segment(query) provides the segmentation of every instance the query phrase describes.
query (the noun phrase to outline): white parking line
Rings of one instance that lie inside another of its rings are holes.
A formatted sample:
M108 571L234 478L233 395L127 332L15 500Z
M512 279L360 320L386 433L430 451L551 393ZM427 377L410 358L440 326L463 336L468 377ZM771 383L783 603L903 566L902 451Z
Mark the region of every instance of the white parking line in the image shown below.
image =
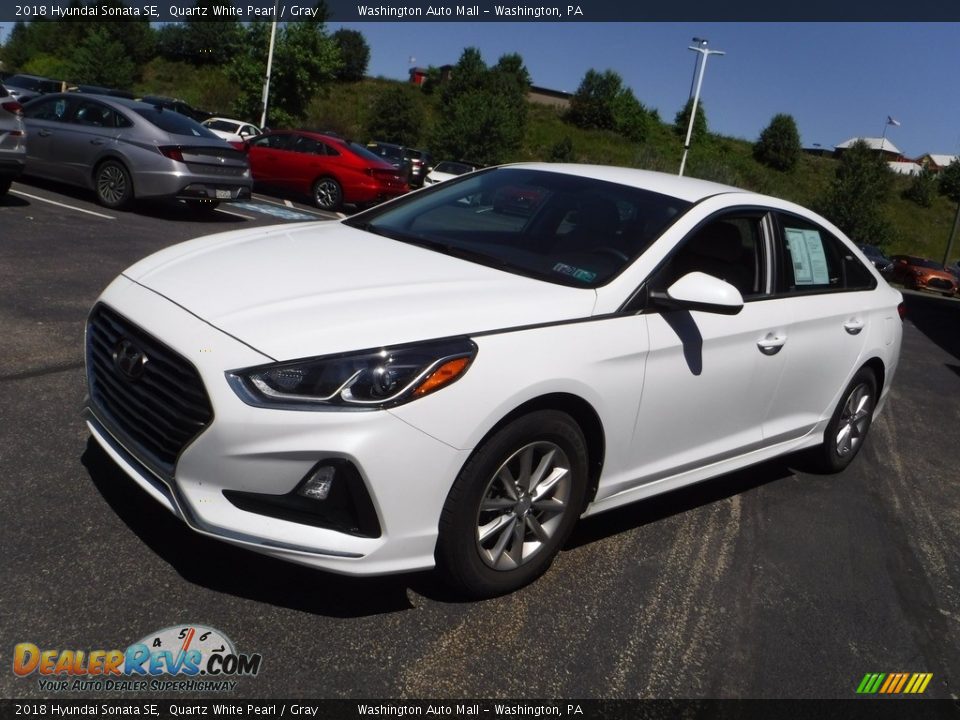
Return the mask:
M242 218L248 220L254 220L254 217L233 211L227 210L221 208L217 208L216 212L218 212Z
M17 190L11 189L10 192L19 195L35 200L47 203L72 210L106 219L116 219L116 217L88 210L74 206L62 203L37 196Z

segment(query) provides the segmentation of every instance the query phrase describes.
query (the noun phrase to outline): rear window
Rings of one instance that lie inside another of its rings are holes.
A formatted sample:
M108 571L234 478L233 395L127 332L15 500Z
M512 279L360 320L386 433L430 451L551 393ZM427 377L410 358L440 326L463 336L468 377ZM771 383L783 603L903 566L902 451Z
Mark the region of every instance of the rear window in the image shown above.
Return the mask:
M137 108L135 112L152 124L169 133L179 135L216 139L219 137L192 119L173 111L156 108Z
M223 132L236 133L239 127L239 124L220 120L208 121L203 125L213 130L218 130Z
M371 152L363 146L357 143L349 143L348 146L355 154L368 161L374 161L379 165L385 162L381 157Z

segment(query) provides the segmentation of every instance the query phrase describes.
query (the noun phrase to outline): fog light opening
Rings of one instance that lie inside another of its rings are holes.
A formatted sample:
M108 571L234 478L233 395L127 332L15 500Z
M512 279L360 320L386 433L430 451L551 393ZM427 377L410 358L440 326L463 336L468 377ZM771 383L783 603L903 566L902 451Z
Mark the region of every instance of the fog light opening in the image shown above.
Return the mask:
M326 464L317 466L307 477L301 484L297 491L297 495L313 500L322 501L327 499L331 491L336 474L336 467Z

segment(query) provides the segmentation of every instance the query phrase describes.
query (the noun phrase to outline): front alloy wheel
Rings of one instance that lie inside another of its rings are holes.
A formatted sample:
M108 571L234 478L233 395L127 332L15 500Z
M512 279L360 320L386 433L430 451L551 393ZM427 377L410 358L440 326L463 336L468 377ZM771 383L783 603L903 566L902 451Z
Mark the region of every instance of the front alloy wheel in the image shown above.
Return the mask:
M460 591L473 598L491 597L513 591L533 581L547 569L568 537L583 509L587 487L588 454L583 434L576 422L566 413L553 410L541 410L519 418L504 426L481 445L461 471L450 491L440 519L436 558L439 568Z
M528 562L540 552L558 530L569 505L571 489L570 462L562 448L554 442L539 441L521 448L505 461L489 482L478 511L476 543L481 559L490 567L497 570L512 570Z

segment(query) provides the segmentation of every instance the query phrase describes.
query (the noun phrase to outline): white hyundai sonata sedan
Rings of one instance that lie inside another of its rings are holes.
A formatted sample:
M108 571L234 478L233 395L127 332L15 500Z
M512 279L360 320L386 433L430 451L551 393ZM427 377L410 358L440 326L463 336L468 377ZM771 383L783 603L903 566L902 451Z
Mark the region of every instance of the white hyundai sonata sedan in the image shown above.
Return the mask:
M494 168L455 179L344 220L253 229L211 236L168 248L132 266L109 286L91 312L87 328L88 422L92 435L138 485L199 533L283 559L356 576L440 567L460 591L480 598L514 590L544 573L579 519L800 449L809 449L827 471L840 471L855 457L891 386L901 343L900 297L836 226L795 204L712 183L643 171L593 166L534 164Z

